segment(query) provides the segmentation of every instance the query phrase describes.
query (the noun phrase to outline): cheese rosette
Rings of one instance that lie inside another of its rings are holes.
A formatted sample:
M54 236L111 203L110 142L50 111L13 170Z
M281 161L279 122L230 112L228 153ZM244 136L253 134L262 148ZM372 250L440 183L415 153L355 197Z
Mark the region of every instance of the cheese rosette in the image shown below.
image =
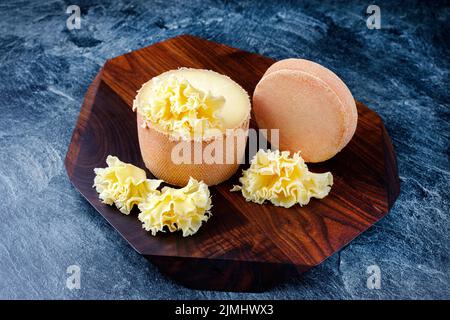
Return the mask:
M252 159L249 169L243 171L243 175L239 180L242 186L234 186L231 191L241 191L245 199L259 204L263 204L267 200L277 206L289 208L298 203L302 206L308 204L311 198L316 198L321 199L328 195L331 189L333 182L333 177L330 172L322 173L313 173L309 171L305 162L298 152L291 157L289 151L265 151L260 149Z
M332 71L314 62L303 59L287 59L276 62L268 68L255 88L253 96L253 113L259 129L279 129L279 140L277 145L280 149L292 152L301 151L302 157L305 161L315 163L325 161L333 157L347 145L355 133L358 120L358 114L355 101L350 91L343 81Z
M184 188L177 189L165 186L159 194L149 196L146 201L139 204L139 208L141 212L138 216L139 220L143 223L143 227L146 231L150 231L153 236L158 232L164 232L164 226L171 232L181 230L184 237L192 235L196 233L204 222L208 220L211 215L210 209L212 208L210 193L207 185L192 178Z
M162 180L147 179L145 171L131 164L120 161L117 157L109 155L106 160L108 167L104 168L94 168L95 175L93 188L94 186L100 197L103 203L110 205L114 204L122 213L128 215L131 211L134 205L137 205L146 199L151 194L156 194L160 192L157 189L162 182Z
M213 96L210 91L203 91L195 87L186 78L180 78L175 75L171 75L167 77L155 77L153 80L152 91L144 101L140 104L140 112L144 120L143 124L144 128L149 122L164 132L168 133L173 137L186 139L198 137L212 137L220 134L223 129L222 121L219 112L223 105L225 100L223 96Z

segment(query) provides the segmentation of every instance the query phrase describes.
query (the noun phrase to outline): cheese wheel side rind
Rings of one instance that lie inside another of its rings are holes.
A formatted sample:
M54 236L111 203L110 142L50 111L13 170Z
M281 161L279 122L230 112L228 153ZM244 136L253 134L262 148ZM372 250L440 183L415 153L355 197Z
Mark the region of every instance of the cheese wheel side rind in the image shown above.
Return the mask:
M265 129L280 129L280 149L295 152L300 150L303 158L308 162L319 162L327 160L340 151L345 132L345 108L337 95L324 81L308 73L289 70L278 70L262 78L256 87L253 97L253 108L255 117L259 127Z
M143 119L138 112L137 117L138 138L142 157L145 165L156 178L161 179L170 184L178 186L183 186L187 184L190 177L200 181L202 180L209 186L218 184L230 178L238 169L240 165L238 161L230 164L193 164L175 163L172 159L172 149L179 143L185 143L192 152L197 148L202 152L211 143L216 143L222 141L221 143L226 144L228 139L235 139L234 144L234 150L236 159L242 159L245 153L246 140L238 139L231 135L225 135L214 140L210 141L181 141L169 140L167 134L159 132L150 126L144 127L141 126ZM241 129L248 130L249 124L249 120L234 130Z

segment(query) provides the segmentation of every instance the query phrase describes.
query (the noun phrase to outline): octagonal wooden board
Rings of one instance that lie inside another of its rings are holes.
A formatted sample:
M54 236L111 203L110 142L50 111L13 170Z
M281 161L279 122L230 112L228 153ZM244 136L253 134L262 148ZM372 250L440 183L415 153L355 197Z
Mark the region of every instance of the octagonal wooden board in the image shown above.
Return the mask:
M105 158L110 154L144 168L138 145L135 115L130 108L137 89L152 77L171 69L189 67L210 69L228 75L242 86L252 95L255 86L265 71L274 61L269 58L191 36L184 35L108 60L88 89L65 161L67 173L74 186L119 233L127 240L134 249L159 267L161 271L176 281L188 287L200 289L238 291L262 291L296 274L301 273L319 264L386 215L399 193L399 181L395 156L390 139L380 117L361 103L357 103L359 118L355 136L346 148L332 159L324 163L309 166L315 172L332 171L335 182L330 195L322 200L313 199L306 207L295 206L289 209L246 202L240 193L228 191L237 181L241 171L228 181L211 188L213 203L212 218L192 237L183 238L180 233L168 233L152 236L142 228L135 211L127 217L115 208L101 203L96 192L92 187L95 167L106 167Z

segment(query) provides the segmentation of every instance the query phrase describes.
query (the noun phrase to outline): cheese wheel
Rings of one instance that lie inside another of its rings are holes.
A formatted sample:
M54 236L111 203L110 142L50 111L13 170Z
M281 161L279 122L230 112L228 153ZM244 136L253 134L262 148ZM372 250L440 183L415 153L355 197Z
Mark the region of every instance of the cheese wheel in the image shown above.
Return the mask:
M203 181L208 185L216 185L230 178L237 170L244 155L249 124L251 104L247 92L238 84L228 77L209 70L186 68L182 68L163 73L144 84L138 92L132 107L137 111L137 122L139 143L142 156L146 167L158 178L172 185L185 186L191 177L199 181ZM194 129L199 127L203 136L192 135ZM184 154L181 160L173 157Z
M330 159L345 147L351 139L356 129L357 121L357 111L355 102L352 95L347 87L340 78L328 69L316 63L302 59L287 59L278 62L269 67L255 89L253 97L253 108L256 121L261 129L280 129L279 142L280 149L295 152L300 151L303 158L308 162L320 162Z

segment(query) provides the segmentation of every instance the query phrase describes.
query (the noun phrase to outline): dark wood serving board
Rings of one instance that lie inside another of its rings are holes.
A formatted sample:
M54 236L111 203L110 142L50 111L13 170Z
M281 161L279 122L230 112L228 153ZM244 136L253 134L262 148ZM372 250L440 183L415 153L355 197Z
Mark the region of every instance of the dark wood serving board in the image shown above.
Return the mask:
M395 154L389 137L380 117L363 104L357 102L359 116L356 134L346 148L332 159L324 163L309 166L315 172L332 171L335 183L328 197L322 200L313 199L306 207L295 206L289 209L246 202L240 193L229 191L240 175L241 170L230 180L211 188L213 203L212 218L192 237L183 238L180 233L163 233L153 236L142 228L135 212L128 216L123 215L114 207L102 204L93 188L94 168L106 166L105 159L109 154L118 156L122 160L144 168L138 144L135 114L131 110L133 97L142 84L162 72L181 67L189 67L210 69L229 76L247 90L251 96L256 85L265 71L274 61L269 58L191 36L184 35L108 60L91 84L86 94L65 162L67 173L73 184L109 223L127 240L134 249L159 267L161 271L176 281L191 288L217 290L244 291L259 291L264 290L296 274L301 273L317 265L344 246L387 214L399 193L399 182Z

